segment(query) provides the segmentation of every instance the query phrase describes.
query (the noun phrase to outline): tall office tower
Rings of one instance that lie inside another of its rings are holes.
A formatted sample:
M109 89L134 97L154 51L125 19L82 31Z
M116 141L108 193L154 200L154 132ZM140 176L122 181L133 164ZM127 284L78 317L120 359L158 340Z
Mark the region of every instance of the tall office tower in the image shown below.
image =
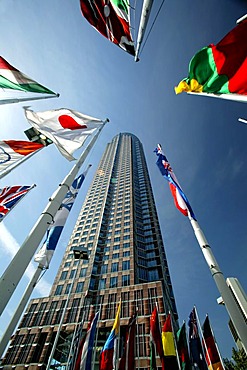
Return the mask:
M99 353L107 338L113 325L117 307L121 299L120 340L119 352L121 357L128 322L131 315L137 312L135 360L137 369L149 369L150 343L150 315L157 304L161 323L164 321L165 313L171 312L176 326L177 314L167 262L149 176L142 145L136 136L128 133L120 133L107 146L99 165L82 207L49 296L31 301L2 362L2 369L13 366L17 369L45 369L50 362L51 368L64 369L74 347L70 343L76 343L81 326L86 330L91 313L100 309L100 319L96 336L97 340L93 369L98 369ZM88 260L83 256L77 255L78 249L86 249L88 253Z

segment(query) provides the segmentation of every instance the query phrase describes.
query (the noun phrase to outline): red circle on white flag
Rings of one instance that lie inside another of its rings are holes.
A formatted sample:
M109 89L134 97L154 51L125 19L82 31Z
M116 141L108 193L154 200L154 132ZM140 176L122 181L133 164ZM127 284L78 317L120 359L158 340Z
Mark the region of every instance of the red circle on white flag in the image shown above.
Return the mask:
M79 124L70 116L66 115L62 115L58 117L58 120L61 126L65 129L67 129L74 130L87 128L88 127L84 124Z

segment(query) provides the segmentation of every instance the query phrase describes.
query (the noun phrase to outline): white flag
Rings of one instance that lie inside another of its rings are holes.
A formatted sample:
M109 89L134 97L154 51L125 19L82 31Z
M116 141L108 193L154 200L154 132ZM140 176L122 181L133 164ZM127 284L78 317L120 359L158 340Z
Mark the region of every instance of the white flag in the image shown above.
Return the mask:
M25 115L30 124L40 132L53 141L63 156L70 161L76 159L71 155L83 145L87 137L97 130L103 123L103 121L99 119L85 115L79 112L72 110L61 108L62 109L40 112L34 112L28 109L25 109Z

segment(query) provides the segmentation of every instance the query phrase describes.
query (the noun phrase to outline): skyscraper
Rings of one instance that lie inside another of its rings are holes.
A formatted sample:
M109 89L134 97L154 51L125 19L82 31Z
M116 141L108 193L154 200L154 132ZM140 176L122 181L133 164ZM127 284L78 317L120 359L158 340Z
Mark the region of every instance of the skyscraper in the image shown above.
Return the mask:
M145 369L149 368L150 316L156 304L158 308L161 322L164 321L164 315L170 311L176 326L177 312L165 252L142 144L136 136L128 133L121 133L113 138L106 148L87 194L74 228L57 274L48 297L31 300L2 362L3 369L13 366L17 369L31 368L36 369L46 369L48 363L51 368L65 369L68 359L72 358L73 350L81 329L85 330L91 313L100 309L100 319L97 332L97 341L94 359L95 369L98 369L98 360L100 351L112 327L118 304L121 300L120 340L119 353L121 357L126 327L131 315L137 311L138 317L135 354L136 358L136 368ZM77 259L77 249L87 250L88 259Z

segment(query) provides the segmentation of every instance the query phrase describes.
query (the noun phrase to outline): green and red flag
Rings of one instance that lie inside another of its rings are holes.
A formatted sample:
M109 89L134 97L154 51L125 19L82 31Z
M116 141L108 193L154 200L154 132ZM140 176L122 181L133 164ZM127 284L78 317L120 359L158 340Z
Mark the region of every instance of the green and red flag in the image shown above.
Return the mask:
M185 322L177 332L177 347L179 359L180 360L181 370L191 370L192 368L191 364L190 359L187 341L186 334L186 329Z
M100 33L107 38L112 42L120 47L124 50L132 55L135 55L135 51L134 44L130 31L129 6L128 0L80 0L81 11L83 15L92 26Z
M183 92L192 92L201 93L201 92L217 94L230 94L247 95L247 19L240 23L223 38L217 45L211 44L207 47L202 48L191 60L189 66L189 73L188 77L181 81L175 89L176 94Z
M15 90L28 92L41 93L57 95L56 93L50 90L44 86L33 80L8 63L3 57L0 57L0 87L2 88Z
M203 340L202 342L205 349L205 356L207 364L209 370L222 370L224 369L222 365L220 357L215 341L211 328L208 316L206 316L206 318L202 327L203 335Z

